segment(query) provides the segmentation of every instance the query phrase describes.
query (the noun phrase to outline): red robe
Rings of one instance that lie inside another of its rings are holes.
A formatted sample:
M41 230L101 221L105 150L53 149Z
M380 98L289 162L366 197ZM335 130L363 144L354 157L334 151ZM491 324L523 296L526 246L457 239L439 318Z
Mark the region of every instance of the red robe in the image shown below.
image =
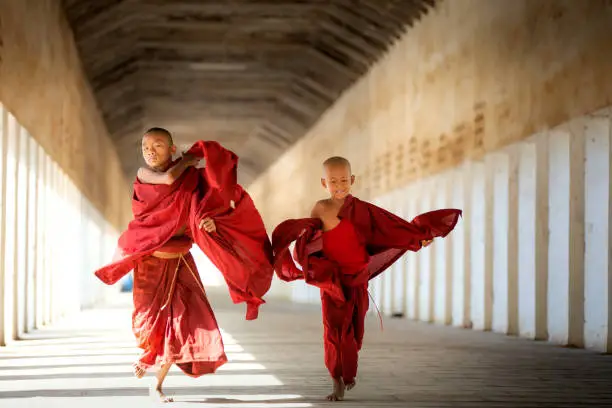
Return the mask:
M188 168L173 185L151 185L135 181L132 205L134 218L120 238L114 261L96 271L96 276L109 286L134 269L135 332L140 346L146 349L140 362L146 366L169 361L186 363L180 366L186 373L196 376L214 369L224 362L225 357L218 329L191 256L187 252L194 241L224 276L234 303L247 302L247 321L257 318L259 306L264 303L263 296L269 289L273 275L271 246L261 217L250 197L236 181L237 156L217 143L199 141L187 153L206 159L205 169ZM210 234L199 229L200 220L207 217L214 217L217 232ZM156 251L183 253L184 257L175 259L162 259L150 256ZM187 242L171 238L186 226ZM196 363L206 362L207 366L199 370ZM203 342L211 346L205 351ZM192 368L185 368L187 363L192 363ZM147 353L155 355L146 360ZM234 200L235 210L229 205Z
M273 231L272 242L275 259L274 265L276 274L281 280L290 281L300 279L321 289L324 329L325 362L332 378L343 378L345 383L353 382L357 369L357 354L362 344L365 315L368 309L367 287L369 280L379 275L407 251L417 251L422 247L421 242L448 235L455 227L462 212L456 209L443 209L422 214L408 222L383 209L352 196L348 196L338 215L342 222L335 228L323 234L321 220L313 218L286 220ZM288 246L295 241L294 255L301 268L297 267Z

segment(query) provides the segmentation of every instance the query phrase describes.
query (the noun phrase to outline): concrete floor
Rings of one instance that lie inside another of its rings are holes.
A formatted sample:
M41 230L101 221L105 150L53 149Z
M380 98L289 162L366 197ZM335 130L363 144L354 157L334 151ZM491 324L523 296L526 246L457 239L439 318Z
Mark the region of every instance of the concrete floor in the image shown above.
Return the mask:
M243 320L244 306L230 306L227 296L213 293L210 298L224 332L230 362L215 375L192 379L172 370L167 381L167 393L175 396L176 402L170 406L194 407L194 403L204 407L294 408L336 405L350 407L612 407L612 358L584 351L556 347L546 344L497 335L409 322L402 320L386 320L382 333L376 316L369 315L365 344L361 354L358 385L343 402L331 403L323 400L330 387L323 361L320 311L318 307L295 305L276 301L264 306L258 320L250 323ZM0 407L129 408L157 406L146 394L151 378L139 380L132 377L130 365L137 355L130 329L129 298L124 297L106 308L83 312L51 327L28 335L27 339L0 350Z

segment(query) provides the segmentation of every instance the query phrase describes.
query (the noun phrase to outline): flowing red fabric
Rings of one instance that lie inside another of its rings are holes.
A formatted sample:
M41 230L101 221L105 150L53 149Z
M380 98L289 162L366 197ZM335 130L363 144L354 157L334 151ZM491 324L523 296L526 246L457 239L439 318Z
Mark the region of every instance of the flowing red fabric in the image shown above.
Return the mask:
M158 250L186 225L190 237L221 272L227 284L234 303L247 302L246 319L251 320L257 318L259 306L264 303L263 296L269 289L273 275L271 246L261 217L249 195L236 181L238 156L222 147L219 143L210 141L199 141L192 146L188 153L205 159L206 166L202 169L190 167L172 185L159 185L145 184L135 180L132 204L134 219L120 238L113 262L97 270L94 274L106 284L113 284L134 268L139 260ZM200 220L211 216L215 221L217 232L209 234L199 228ZM233 200L235 208L230 207Z
M323 233L323 256L337 264L337 272L340 276L340 282L346 282L349 277L351 285L343 285L343 294L346 301L338 302L323 290L321 290L325 364L332 378L342 378L346 384L354 382L358 365L358 354L363 341L365 316L369 308L368 295L368 277L367 266L369 262L369 256L364 245L362 244L354 227L347 219L342 219L338 226L329 231Z
M340 302L346 300L341 287L360 285L377 276L391 265L407 251L418 251L421 247L421 241L446 236L454 229L463 211L456 209L442 209L420 214L409 222L381 208L352 196L348 196L338 215L339 219L347 219L354 227L360 241L366 249L370 257L365 274L342 275L338 273L338 264L323 256L321 221L314 218L294 219L286 221L277 226L272 235L275 271L280 280L289 281L300 279L323 290L330 296ZM301 267L297 267L288 246L295 241L294 256Z
M280 224L273 232L272 242L275 259L275 272L282 281L302 280L321 289L325 364L332 378L341 379L347 384L354 382L358 364L358 353L361 348L364 334L364 321L369 305L367 288L369 280L379 275L407 251L418 251L422 246L421 241L446 236L454 229L462 212L456 209L443 209L422 214L408 222L383 209L349 195L339 213L340 223L333 229L323 233L321 220L312 218L288 220ZM289 246L295 241L294 257L290 252Z
M187 236L172 240L160 248L160 252L185 254L175 259L162 259L152 256L147 256L137 260L134 270L134 286L133 290L134 310L132 316L132 327L138 346L143 352L137 364L146 369L173 362L187 375L194 377L212 373L228 361L224 349L222 337L214 314L208 301L193 258L188 252L193 243Z

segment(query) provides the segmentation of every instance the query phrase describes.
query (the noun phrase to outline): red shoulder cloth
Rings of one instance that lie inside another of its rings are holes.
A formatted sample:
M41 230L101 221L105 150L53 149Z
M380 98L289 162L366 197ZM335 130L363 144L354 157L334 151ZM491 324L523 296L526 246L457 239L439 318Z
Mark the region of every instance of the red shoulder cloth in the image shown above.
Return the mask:
M247 302L247 320L256 319L259 305L265 303L262 297L269 289L273 275L271 245L261 217L248 193L237 182L237 156L232 152L223 148L219 143L199 141L187 152L206 159L206 167L202 169L188 168L173 185L154 185L135 182L132 203L134 218L120 238L113 262L97 270L94 274L106 284L113 284L135 267L135 261L163 247L182 226L187 226L193 240L220 271L228 285L233 303ZM213 216L218 232L209 234L199 229L200 220ZM234 201L235 209L231 208L230 201Z
M337 266L322 256L322 224L319 219L309 218L288 220L277 226L272 235L275 271L280 280L289 281L303 279L308 283L325 290L340 301L344 299L341 285L361 284L377 276L390 266L407 251L418 251L421 247L421 241L446 236L454 229L463 211L456 209L442 209L421 214L409 222L381 208L349 195L339 213L339 218L348 219L354 226L359 237L370 255L370 261L363 277L355 276L348 281L337 273ZM289 249L290 244L295 241L295 258L300 266L297 266Z

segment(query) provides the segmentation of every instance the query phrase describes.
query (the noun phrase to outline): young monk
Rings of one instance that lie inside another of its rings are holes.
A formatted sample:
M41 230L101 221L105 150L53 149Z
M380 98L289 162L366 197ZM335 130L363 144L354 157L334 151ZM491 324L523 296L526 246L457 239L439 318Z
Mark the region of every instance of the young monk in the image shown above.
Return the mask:
M358 353L362 345L365 317L369 306L368 297L368 282L382 272L404 254L407 250L416 251L428 245L437 237L444 237L453 230L462 212L455 209L444 209L419 215L410 223L376 206L361 200L351 195L351 188L355 180L349 161L341 157L331 157L324 162L321 183L331 196L316 203L309 218L284 221L273 231L272 242L275 258L275 270L280 279L287 281L299 279L320 288L322 304L325 364L332 379L333 389L327 399L331 401L343 400L345 391L355 387L358 362ZM301 270L297 268L288 247L296 240L294 257L301 266Z
M139 347L144 351L134 366L135 375L140 379L149 369L157 369L157 381L150 393L164 402L172 401L162 390L163 382L172 364L176 364L185 374L195 377L214 372L227 361L220 332L190 251L193 241L199 246L223 274L235 303L247 302L247 320L256 319L258 307L264 302L262 298L269 288L273 274L271 246L261 218L249 196L236 182L237 156L214 142L198 142L178 160L173 161L172 156L176 151L171 134L163 128L152 128L142 137L142 151L146 166L139 169L134 186L133 207L134 219L120 238L115 262L96 271L96 275L106 284L113 284L133 268L134 272L133 298L134 302L133 329ZM195 167L202 157L206 159L206 167L200 170Z

